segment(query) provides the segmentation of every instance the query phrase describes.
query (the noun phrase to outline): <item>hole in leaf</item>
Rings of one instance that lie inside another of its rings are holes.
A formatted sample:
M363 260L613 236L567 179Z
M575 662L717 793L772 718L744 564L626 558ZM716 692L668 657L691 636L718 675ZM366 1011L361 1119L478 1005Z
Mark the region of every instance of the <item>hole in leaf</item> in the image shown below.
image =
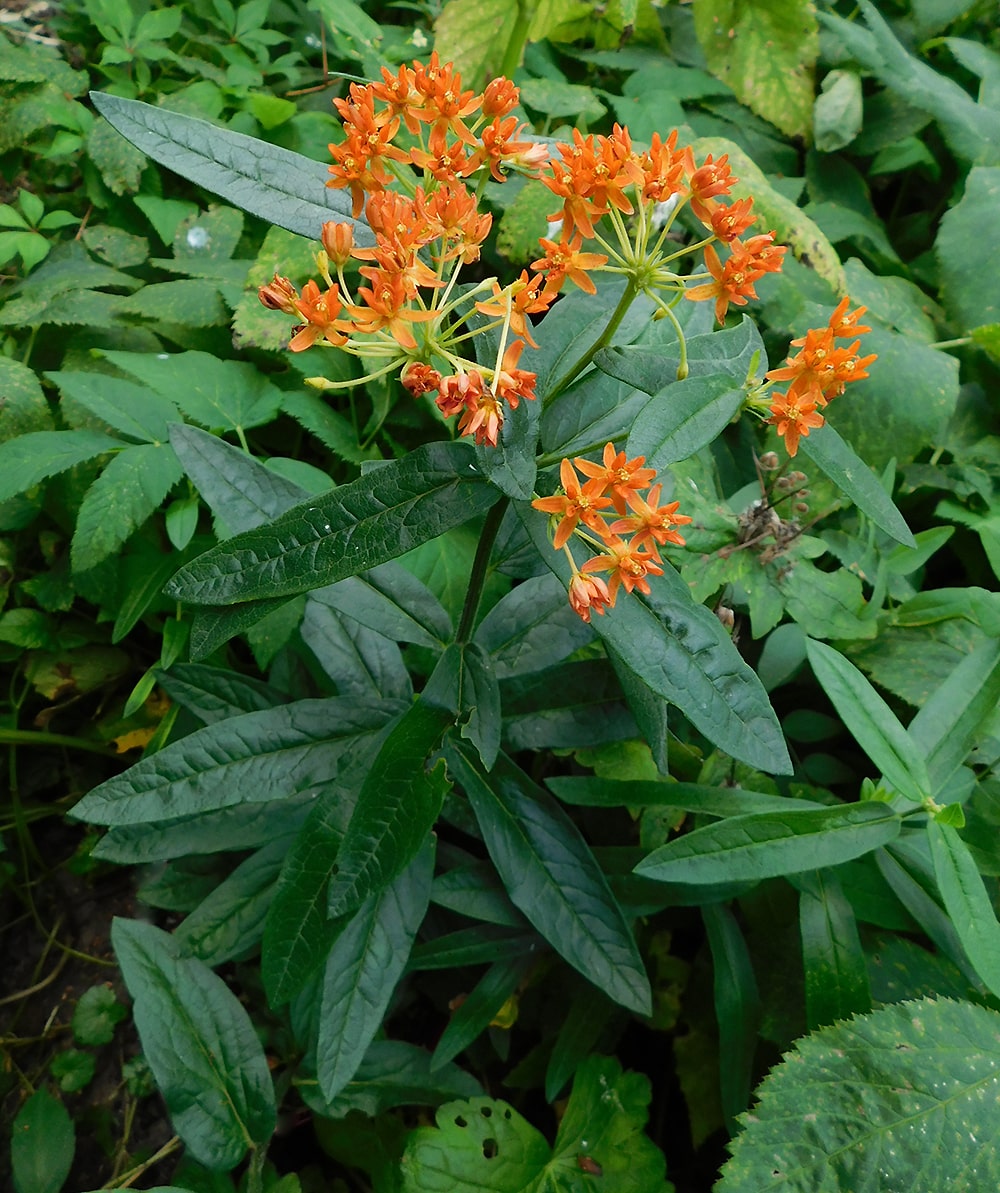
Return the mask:
M512 1115L512 1111L508 1108L503 1111L505 1120L510 1120Z
M491 1159L496 1157L498 1153L498 1145L496 1140L492 1138L488 1138L483 1141L482 1150L485 1159Z
M467 1120L460 1115L455 1117L455 1125L461 1128L466 1128L468 1124Z
M492 1109L486 1105L481 1108L481 1113L484 1118L490 1118L492 1114Z

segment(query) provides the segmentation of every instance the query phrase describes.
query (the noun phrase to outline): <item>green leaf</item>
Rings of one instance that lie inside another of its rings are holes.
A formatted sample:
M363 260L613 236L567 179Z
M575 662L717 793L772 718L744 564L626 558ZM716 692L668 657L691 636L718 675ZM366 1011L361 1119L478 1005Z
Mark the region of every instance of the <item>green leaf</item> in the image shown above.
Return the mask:
M74 807L74 817L94 823L124 825L177 817L248 803L259 803L287 796L333 780L351 761L351 755L365 739L376 733L399 706L394 702L327 699L299 701L276 708L246 714L200 729L93 789Z
M461 73L464 86L478 88L491 78L503 73L508 45L515 33L519 16L518 0L449 0L441 9L435 24L434 46L443 61L452 61Z
M428 905L434 866L434 840L430 837L409 864L390 884L367 898L340 933L328 954L323 981L316 1066L322 1096L332 1101L354 1076L382 1022Z
M869 467L852 450L831 425L828 423L800 441L800 450L829 476L845 495L880 528L896 541L912 548L916 546L916 541L899 512Z
M29 433L53 430L55 423L37 376L33 370L10 357L0 357L0 387L4 396L4 402L0 412L0 442L6 442Z
M686 459L714 440L731 421L741 408L746 395L743 388L734 387L731 379L722 373L678 381L656 394L637 417L628 439L627 448L628 455L643 454L649 466L661 472L671 464Z
M819 808L823 805L809 801L736 788L722 788L682 782L620 781L588 776L566 776L547 779L545 784L564 802L578 806L615 807L665 807L698 814L725 817L761 812L779 812L786 809Z
M713 963L715 1011L719 1031L720 1089L723 1112L731 1130L736 1117L749 1103L753 1065L761 1017L760 998L746 942L733 913L722 903L705 906L702 911Z
M99 985L88 988L81 996L73 1013L72 1029L75 1040L82 1045L98 1046L110 1043L113 1037L115 1025L127 1017L127 1010L117 999L109 985Z
M167 588L171 597L199 604L233 604L245 600L292 595L351 576L393 558L488 510L499 498L499 492L478 480L478 473L471 472L474 449L462 443L433 443L415 450L402 459L376 467L356 481L303 503L269 525L239 536L206 553L178 573Z
M183 958L175 940L152 925L116 918L112 927L112 943L127 987L134 1001L133 1014L145 1056L162 1093L176 1131L194 1158L208 1167L228 1171L240 1162L249 1146L266 1144L274 1130L276 1119L274 1091L266 1059L247 1012L223 982L200 961Z
M86 1087L93 1080L96 1070L96 1058L94 1054L76 1049L68 1049L56 1054L52 1059L50 1066L51 1075L58 1081L60 1090L67 1093L78 1092Z
M807 643L807 654L814 673L846 726L888 781L907 799L918 804L930 793L930 781L924 761L914 750L913 743L890 709L858 669L838 651L824 644L809 639Z
M460 1102L448 1102L435 1115L436 1127L419 1127L410 1134L401 1164L403 1193L483 1193L484 1188L493 1193L526 1193L539 1187L539 1179L552 1154L544 1137L507 1103L487 1098L475 1098Z
M810 1031L871 1009L871 996L865 959L852 906L844 894L834 870L798 875L794 883L799 889L799 923L804 964L807 1019Z
M73 1123L63 1104L43 1088L38 1088L23 1105L13 1122L10 1150L11 1164L15 1193L58 1193L69 1174L75 1150L75 1133Z
M773 1070L758 1090L759 1101L731 1145L732 1154L716 1187L717 1193L750 1193L779 1185L790 1193L851 1189L851 1193L871 1193L904 1187L916 1193L945 1188L992 1189L1000 1180L1000 1152L990 1144L1000 1125L993 1091L1000 1054L997 1044L1000 1015L971 1003L923 999L884 1007L849 1022L828 1027L797 1042L794 1052ZM947 1146L929 1147L927 1140L948 1140Z
M281 406L282 393L255 366L243 361L222 360L206 352L193 351L171 354L140 353L105 351L104 356L114 365L180 406L186 416L206 427L224 430L245 429L271 421ZM164 283L164 285L180 285L184 283ZM146 295L149 287L139 293Z
M698 0L693 9L695 30L712 74L732 87L738 99L789 136L805 136L810 131L813 99L813 72L819 48L815 10L807 0L775 0L763 8L749 0Z
M123 379L99 374L74 371L46 372L46 377L58 386L63 396L81 404L92 413L118 431L141 442L162 443L168 439L168 424L181 421L176 403L171 398Z
M310 598L349 616L368 628L390 639L438 649L453 635L453 629L449 616L432 592L400 563L391 561L312 593Z
M900 832L901 820L887 805L879 803L844 804L819 810L797 810L757 813L732 817L690 832L656 849L635 867L635 873L658 881L701 884L743 880L752 881L826 867L859 857L894 839Z
M41 431L28 433L0 445L0 503L31 488L43 480L110 451L129 446L100 432L78 430L74 431Z
M851 70L832 70L824 77L820 93L816 98L813 108L813 135L816 149L824 153L832 153L850 144L861 130L863 119L863 101L860 74Z
M112 193L119 196L136 192L139 188L141 175L147 165L147 158L115 130L113 124L104 119L97 119L92 125L86 137L86 148L87 156L100 173L102 180Z
M621 1019L621 1012L608 1000L594 993L590 987L581 984L562 1020L549 1060L545 1076L545 1097L550 1104L556 1101L568 1081L594 1051L613 1015Z
M272 224L316 240L326 219L353 223L355 243L366 247L375 242L366 224L352 218L350 196L345 192L326 188L327 167L270 143L215 126L202 120L113 95L91 92L91 100L108 122L153 160Z
M286 702L287 696L257 679L221 668L182 663L173 665L170 670L158 673L158 682L172 700L190 711L204 723L209 724L244 713L264 710Z
M997 230L997 213L1000 209L1000 166L972 168L967 177L963 198L942 217L934 248L940 271L942 297L949 314L963 332L1000 321L1000 283L992 270L983 268L983 261L1000 251L1000 235Z
M936 880L943 902L957 934L977 974L992 993L1000 998L1000 927L992 902L968 848L954 827L934 819L928 821L927 829Z
M71 553L73 571L82 572L94 567L116 551L160 506L172 487L182 476L181 466L169 445L145 444L127 448L114 457L88 490L79 508Z
M497 602L477 627L473 640L490 656L495 674L499 680L544 669L566 658L593 638L593 630L577 616L569 606L565 588L551 572L530 578L519 584Z
M499 925L481 925L456 931L415 946L411 955L409 968L414 971L453 969L467 966L487 964L532 953L539 947L539 939L534 932L524 930L524 920L512 909L513 915L519 918L513 929Z
M389 733L366 776L334 865L328 897L328 912L332 919L352 911L371 895L382 890L405 869L422 848L436 820L451 784L440 763L429 768L428 759L437 749L445 729L451 719L449 712L420 699L407 710Z
M502 753L492 774L483 774L468 746L452 741L446 746L447 761L471 802L488 850L513 903L565 960L616 1002L643 1015L650 1012L650 987L632 933L599 867L577 828L550 796L535 785Z
M382 696L408 701L412 696L412 685L396 642L362 625L349 616L340 614L311 596L305 600L305 610L298 628L303 640L334 684L340 696L357 695L361 697Z
M462 1052L478 1038L500 1014L505 1005L512 999L537 960L536 956L529 950L512 957L494 960L487 971L454 1011L438 1042L431 1060L432 1070L444 1064Z

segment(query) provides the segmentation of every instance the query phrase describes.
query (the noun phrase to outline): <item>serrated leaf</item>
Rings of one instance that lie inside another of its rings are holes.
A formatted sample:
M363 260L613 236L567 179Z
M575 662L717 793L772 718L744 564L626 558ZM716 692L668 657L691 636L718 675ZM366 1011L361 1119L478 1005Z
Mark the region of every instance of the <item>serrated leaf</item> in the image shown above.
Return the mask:
M444 798L451 785L442 765L429 763L452 716L446 711L419 698L392 728L367 773L334 865L328 897L328 913L333 919L352 911L373 893L379 892L400 874L421 849L441 809Z
M615 1001L643 1015L650 1009L649 983L628 924L590 850L572 822L548 794L536 786L502 753L492 773L484 774L468 745L452 741L445 749L448 762L471 802L487 847L513 903L566 961Z
M87 156L97 168L106 186L116 195L120 196L138 191L141 174L148 163L144 153L136 149L104 119L97 118L87 134L86 145Z
M807 654L814 673L847 727L888 781L907 799L918 804L930 793L930 781L923 759L915 753L911 740L890 709L858 669L837 650L813 640L807 640Z
M216 126L202 120L132 100L91 91L91 99L103 117L147 156L248 212L295 233L317 240L326 219L353 223L355 242L365 247L375 241L366 223L352 218L350 197L346 192L332 190L325 185L329 175L326 166L275 145Z
M263 1049L245 1009L221 980L199 960L182 958L178 944L168 935L149 924L115 918L112 927L112 942L127 987L134 1001L133 1015L147 1060L165 1100L175 1129L193 1156L208 1167L228 1171L241 1161L249 1146L267 1144L276 1122L274 1090Z
M393 702L328 699L302 701L240 716L200 729L95 788L74 807L73 816L92 823L125 825L178 817L244 803L260 803L290 795L332 781L349 762L351 754L366 737L376 733L399 706Z
M464 87L479 88L489 79L503 72L507 45L518 22L519 10L517 0L447 0L435 22L435 47L443 61L452 61L461 73ZM511 70L519 63L510 64Z
M10 1157L15 1193L59 1193L70 1171L75 1149L75 1132L73 1123L64 1105L44 1088L40 1088L27 1100L14 1119L11 1136Z
M193 351L171 354L138 353L107 351L103 354L114 365L180 406L186 416L208 428L224 430L246 429L269 421L275 417L281 405L281 392L251 364L241 361L223 360L205 352ZM188 283L163 283L174 286Z
M113 1037L115 1025L127 1017L127 1010L117 999L112 989L104 984L88 988L81 996L73 1013L72 1029L75 1040L82 1045L98 1046L110 1043Z
M56 371L45 373L46 377L57 385L64 397L80 403L88 410L116 430L141 442L160 443L167 441L169 423L181 421L177 405L170 398L120 378L76 371Z
M41 431L28 433L0 445L0 503L31 488L43 480L103 454L129 446L121 441L99 432L79 430L75 431Z
M717 1193L748 1193L779 1186L790 1193L824 1193L850 1188L851 1193L877 1193L899 1187L922 1193L945 1188L989 1189L1000 1183L1000 1152L989 1144L1000 1127L994 1091L1000 1054L1000 1015L970 1003L925 999L887 1006L800 1039L793 1053L774 1069L758 1090L759 1101L731 1145L732 1154L716 1187ZM929 1146L928 1140L946 1140L947 1147Z
M79 509L71 550L72 565L75 572L84 572L100 563L115 552L160 506L171 489L182 476L181 466L169 445L143 444L127 448L115 456L87 491Z
M177 573L168 587L171 597L198 604L233 604L245 600L294 595L345 578L396 557L489 509L500 498L498 491L482 483L472 469L473 448L461 443L430 443L401 459L375 468L357 480L302 504L268 526L243 534L207 553Z
M816 810L805 809L740 815L694 830L654 850L634 868L643 877L668 882L706 884L743 880L752 881L826 867L859 857L898 837L902 821L887 805L874 802L842 805Z
M332 1101L354 1076L384 1017L428 905L434 864L434 841L430 838L402 873L384 889L366 899L336 939L328 956L324 973L317 1052L317 1071L322 1095Z
M0 412L0 442L5 442L26 434L53 430L54 421L37 376L33 370L10 357L0 357L0 386L4 399Z

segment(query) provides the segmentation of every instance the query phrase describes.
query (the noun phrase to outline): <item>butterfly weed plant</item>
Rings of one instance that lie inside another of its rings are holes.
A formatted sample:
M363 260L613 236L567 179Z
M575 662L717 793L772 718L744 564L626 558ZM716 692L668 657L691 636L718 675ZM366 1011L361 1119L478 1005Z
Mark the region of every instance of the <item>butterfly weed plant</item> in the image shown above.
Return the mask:
M873 313L841 289L790 342L761 337L749 304L805 251L769 227L774 193L728 151L656 132L642 143L625 128L544 138L523 117L518 86L500 75L477 92L435 54L346 86L329 164L121 96L95 96L97 108L144 152L237 205L313 242L310 279L277 260L258 293L316 401L359 432L358 473L335 486L255 460L239 423L239 447L172 416L164 393L149 447L172 451L191 489L187 561L165 584L180 628L139 695L159 684L174 708L138 763L85 795L73 816L106 829L95 856L121 863L232 859L171 933L142 920L116 919L112 937L146 1058L190 1163L219 1174L244 1166L248 1192L281 1187L265 1163L280 1114L312 1111L323 1147L377 1190L667 1190L670 1134L645 1135L651 1084L607 1054L641 1028L676 1024L676 987L704 982L719 1044L717 1117L735 1136L720 1189L742 1191L779 1177L803 1192L864 1155L865 1138L843 1128L844 1108L823 1084L827 1065L868 1106L880 1138L902 1147L912 1124L975 1135L973 1104L994 1070L1000 934L977 854L962 836L971 751L1000 694L997 642L966 658L907 727L833 641L868 638L918 544L883 485L825 417L881 365L862 345ZM874 768L857 791L835 795L792 758L767 692L806 664ZM877 1009L857 921L927 936L958 999ZM769 1076L754 1118L742 1118L761 1068L755 1045L766 1029L750 948L791 932L801 1061ZM820 570L814 525L833 509L852 510L878 575L866 602L855 569ZM494 219L507 187L531 196L549 226L522 262L498 272ZM897 1048L946 1049L957 1034L983 1040L977 1072L948 1072L950 1098L929 1100ZM757 488L730 510L715 492L711 460L741 451ZM699 918L707 941L701 976L671 954L669 913ZM498 1060L506 1092L539 1088L560 1113L553 1143L528 1120L539 1107L494 1098ZM886 1058L905 1109L876 1092L858 1048ZM189 551L199 499L213 513L217 545ZM240 635L272 666L266 683L241 667ZM156 388L155 365L118 352L116 363ZM811 1126L800 1116L805 1089L818 1106ZM416 1125L399 1107L437 1107ZM985 591L980 616L997 617Z

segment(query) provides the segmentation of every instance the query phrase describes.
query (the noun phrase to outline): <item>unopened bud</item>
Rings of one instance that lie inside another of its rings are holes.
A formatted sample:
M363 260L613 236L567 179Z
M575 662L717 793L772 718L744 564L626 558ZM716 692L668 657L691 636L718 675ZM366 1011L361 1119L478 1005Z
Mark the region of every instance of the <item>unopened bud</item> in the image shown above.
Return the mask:
M793 488L793 484L789 476L780 476L775 482L775 488L781 491L786 492Z
M321 236L321 241L329 259L337 268L342 268L349 261L354 244L352 224L328 221L323 224Z
M260 302L269 309L282 311L287 314L295 315L299 313L294 303L298 297L298 293L287 277L283 277L275 273L272 282L260 287L258 293Z
M761 469L765 471L773 471L778 468L780 463L778 455L773 451L768 451L761 456L759 462Z
M798 513L808 513L809 507L806 502L799 501L794 503L794 510Z
M807 476L802 472L797 470L788 474L788 478L791 483L797 486L801 485L807 481Z

